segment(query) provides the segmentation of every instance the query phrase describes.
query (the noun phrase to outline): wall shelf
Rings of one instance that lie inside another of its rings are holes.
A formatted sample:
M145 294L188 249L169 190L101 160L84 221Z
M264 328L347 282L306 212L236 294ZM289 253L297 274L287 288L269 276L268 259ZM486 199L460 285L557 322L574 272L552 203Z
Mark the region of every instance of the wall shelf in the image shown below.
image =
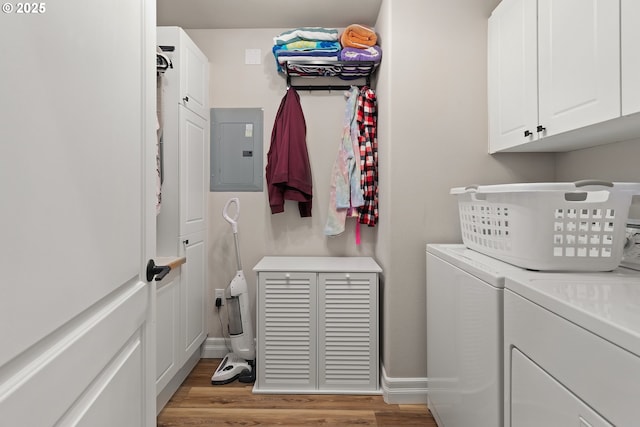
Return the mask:
M356 86L362 87L364 85L371 87L371 77L379 64L372 61L334 61L330 62L322 61L285 61L282 66L287 79L287 86L299 90L345 90L350 88L353 84L333 85L335 84L323 85L304 85L292 84L292 78L338 78L344 81L351 81L355 82L364 79L365 83Z

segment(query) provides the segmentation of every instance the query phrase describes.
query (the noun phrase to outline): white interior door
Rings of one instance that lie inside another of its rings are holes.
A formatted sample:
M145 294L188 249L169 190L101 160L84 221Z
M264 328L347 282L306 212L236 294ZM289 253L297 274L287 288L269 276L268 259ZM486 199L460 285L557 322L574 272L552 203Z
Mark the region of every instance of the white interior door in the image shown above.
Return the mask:
M18 3L6 3L0 16L3 67L0 75L0 186L2 197L0 208L0 289L0 414L5 425L26 426L76 425L99 426L155 426L154 341L153 323L148 321L152 308L153 285L146 284L143 273L146 260L155 254L155 220L153 204L153 153L155 133L155 87L154 83L155 1L112 0L108 2L67 0L20 8Z

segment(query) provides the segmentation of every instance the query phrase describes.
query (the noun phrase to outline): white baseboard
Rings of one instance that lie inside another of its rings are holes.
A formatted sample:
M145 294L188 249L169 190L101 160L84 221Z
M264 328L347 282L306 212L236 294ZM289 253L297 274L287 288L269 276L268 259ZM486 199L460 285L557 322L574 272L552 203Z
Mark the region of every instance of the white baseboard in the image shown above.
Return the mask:
M384 400L387 404L427 404L427 378L392 378L387 375L383 364L381 367L381 388ZM222 358L231 351L227 346L224 338L218 337L208 337L203 344L201 358Z
M202 346L201 358L209 358L220 359L227 355L231 350L227 346L225 342L225 338L219 337L207 337Z
M381 386L383 393L383 398L386 403L391 404L427 404L427 378L392 378L387 375L383 364L381 370Z

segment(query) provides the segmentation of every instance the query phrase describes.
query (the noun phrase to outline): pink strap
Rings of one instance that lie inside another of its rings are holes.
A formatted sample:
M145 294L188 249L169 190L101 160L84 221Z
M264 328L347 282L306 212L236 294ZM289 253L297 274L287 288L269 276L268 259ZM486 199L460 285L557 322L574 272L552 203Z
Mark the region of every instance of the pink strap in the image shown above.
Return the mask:
M361 241L360 223L358 219L356 219L357 223L356 221L355 237L355 241L356 245L360 245Z

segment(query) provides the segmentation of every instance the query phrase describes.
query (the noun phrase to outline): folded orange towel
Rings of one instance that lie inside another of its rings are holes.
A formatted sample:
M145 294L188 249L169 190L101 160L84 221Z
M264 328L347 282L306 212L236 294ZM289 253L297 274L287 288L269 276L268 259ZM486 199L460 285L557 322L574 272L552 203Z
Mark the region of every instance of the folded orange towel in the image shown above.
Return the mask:
M353 24L348 26L342 34L340 40L343 48L344 47L365 48L376 45L377 39L377 35L373 29L359 24Z

